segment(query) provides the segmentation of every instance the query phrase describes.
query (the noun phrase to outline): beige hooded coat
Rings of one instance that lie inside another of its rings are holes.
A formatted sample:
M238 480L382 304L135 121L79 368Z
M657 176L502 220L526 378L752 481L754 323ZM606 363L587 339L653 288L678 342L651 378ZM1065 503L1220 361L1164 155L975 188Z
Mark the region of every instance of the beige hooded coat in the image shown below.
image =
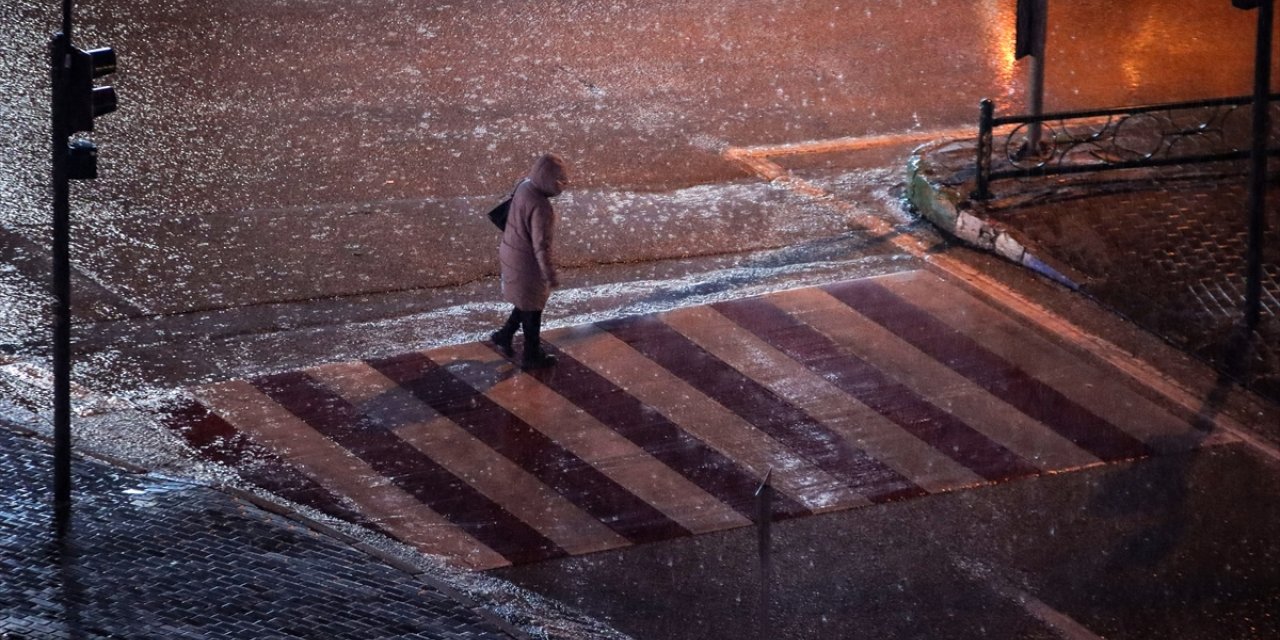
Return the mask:
M523 311L543 310L552 289L559 284L553 260L553 236L556 216L549 199L563 191L566 175L563 163L556 155L544 155L537 160L526 179L520 183L515 191L499 251L503 298Z

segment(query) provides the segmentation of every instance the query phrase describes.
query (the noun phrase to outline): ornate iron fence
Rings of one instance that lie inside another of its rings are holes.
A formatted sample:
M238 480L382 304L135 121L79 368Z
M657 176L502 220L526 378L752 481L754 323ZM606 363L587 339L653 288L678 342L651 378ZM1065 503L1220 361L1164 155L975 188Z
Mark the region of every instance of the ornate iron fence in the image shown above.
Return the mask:
M1212 100L1045 114L1040 116L1022 115L995 117L995 104L989 100L982 100L978 145L976 199L990 199L990 181L1004 178L1042 176L1105 170L1163 166L1248 159L1252 142L1250 97L1232 97ZM1029 131L1037 122L1043 131L1038 149L1029 144ZM1273 110L1280 95L1274 94L1270 96ZM1271 155L1280 154L1280 149L1272 148Z

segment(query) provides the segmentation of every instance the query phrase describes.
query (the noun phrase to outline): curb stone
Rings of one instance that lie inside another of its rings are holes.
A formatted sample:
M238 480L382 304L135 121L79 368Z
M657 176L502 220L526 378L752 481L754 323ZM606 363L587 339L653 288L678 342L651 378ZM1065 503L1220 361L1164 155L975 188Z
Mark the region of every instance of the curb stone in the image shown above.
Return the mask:
M975 143L971 141L944 141L923 145L914 150L908 162L908 201L920 214L945 233L977 249L992 253L1040 274L1073 290L1081 288L1076 281L1051 266L1034 254L1007 229L980 216L982 204L971 201L968 195L975 187L974 170L968 169L943 175L937 166L929 161L929 156L936 153L956 153L967 149L976 155Z

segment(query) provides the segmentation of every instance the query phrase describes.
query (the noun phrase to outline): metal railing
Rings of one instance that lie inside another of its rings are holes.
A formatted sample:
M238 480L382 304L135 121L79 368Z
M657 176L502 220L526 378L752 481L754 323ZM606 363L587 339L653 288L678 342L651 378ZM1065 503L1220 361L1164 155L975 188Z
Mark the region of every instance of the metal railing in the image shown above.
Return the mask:
M1042 176L1117 169L1165 166L1248 159L1251 146L1251 98L1246 96L1208 100L1045 114L995 117L995 104L989 100L981 101L978 145L976 199L990 199L990 181L1006 178ZM1030 123L1040 123L1043 132L1038 147L1030 144L1027 130ZM1001 133L1002 145L997 156L996 139L999 127L1008 129ZM1275 108L1280 94L1270 94L1271 106ZM1270 155L1280 154L1280 149L1272 148Z

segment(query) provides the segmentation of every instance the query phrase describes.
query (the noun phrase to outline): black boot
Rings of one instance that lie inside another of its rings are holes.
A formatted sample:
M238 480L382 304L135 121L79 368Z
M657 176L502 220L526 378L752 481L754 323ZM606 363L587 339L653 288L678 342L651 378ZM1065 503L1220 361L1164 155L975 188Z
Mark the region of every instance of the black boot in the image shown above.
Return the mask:
M556 363L556 358L544 352L541 347L540 336L541 310L534 311L521 311L521 321L525 337L523 351L522 368L528 370L550 367Z
M514 351L512 342L515 333L521 325L521 313L518 308L514 308L504 326L490 336L490 340L504 356L510 358L514 356Z

